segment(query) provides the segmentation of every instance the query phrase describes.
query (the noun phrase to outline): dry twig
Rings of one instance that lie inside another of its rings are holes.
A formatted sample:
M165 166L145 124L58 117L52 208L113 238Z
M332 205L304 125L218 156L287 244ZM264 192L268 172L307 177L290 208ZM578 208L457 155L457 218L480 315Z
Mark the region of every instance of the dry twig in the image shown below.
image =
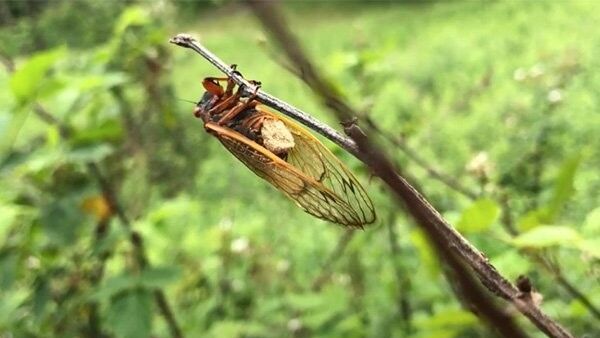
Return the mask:
M258 89L257 100L293 118L320 133L342 147L362 161L379 177L387 184L390 189L403 204L436 246L442 257L448 258L448 262L461 277L470 275L467 270L461 269L462 262L468 265L489 290L512 303L541 330L551 337L573 337L570 333L544 314L536 305L522 300L519 291L490 264L485 256L474 247L442 218L436 210L402 177L397 172L394 166L378 148L372 144L356 124L348 125L347 132L352 139L347 138L298 109ZM273 12L269 3L252 2L252 6L261 7L254 12L282 45L290 60L296 67L304 80L324 101L325 105L332 109L342 121L349 121L358 114L336 94L334 90L321 78L304 55L295 39ZM180 46L193 49L240 85L246 96L257 89L189 35L179 34L169 41ZM482 316L495 325L504 335L523 336L522 331L516 327L506 324L502 325L494 321L499 313L494 310L493 304L486 303L482 297L476 297L470 301L479 301ZM465 280L463 285L467 291L470 281ZM487 309L493 312L486 313ZM465 275L460 275L459 270Z

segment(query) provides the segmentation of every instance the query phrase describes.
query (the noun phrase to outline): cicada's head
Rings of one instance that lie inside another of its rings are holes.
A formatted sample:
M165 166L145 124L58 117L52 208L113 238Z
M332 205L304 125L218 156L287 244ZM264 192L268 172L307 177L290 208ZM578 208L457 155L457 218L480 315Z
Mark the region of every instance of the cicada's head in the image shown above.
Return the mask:
M215 106L221 99L224 94L224 90L222 86L215 80L211 78L207 78L203 80L203 86L206 90L200 100L196 105L194 111L194 115L199 118L201 118L205 121L209 119L208 114L211 108Z
M203 95L199 102L195 105L194 114L197 118L201 118L206 121L208 121L208 116L210 109L216 105L219 101L219 97L207 91Z

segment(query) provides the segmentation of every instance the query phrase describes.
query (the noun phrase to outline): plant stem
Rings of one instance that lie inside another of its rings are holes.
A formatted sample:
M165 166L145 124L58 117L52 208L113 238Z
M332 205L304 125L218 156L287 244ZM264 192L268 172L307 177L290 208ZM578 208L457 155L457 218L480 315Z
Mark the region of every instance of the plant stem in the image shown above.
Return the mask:
M426 199L398 174L395 168L384 154L370 142L364 133L354 124L350 124L346 130L353 140L347 138L296 108L258 89L252 85L189 35L181 34L172 38L170 42L196 51L232 79L242 88L246 94L256 93L259 101L293 118L328 138L351 153L364 163L387 184L390 189L406 207L416 221L428 235L441 254L442 259L446 253L451 266L456 269L460 262L450 261L454 255L472 269L487 288L497 295L509 301L533 323L550 337L573 337L570 333L544 314L536 305L521 298L522 294L491 265L485 256L474 247L442 218L440 214L428 203ZM298 43L269 3L248 1L257 16L270 31L299 71L303 79L323 101L342 121L351 121L353 117L358 115L319 75L303 53ZM496 308L486 308L491 305L479 293L474 299L479 300L482 308L497 314ZM486 316L488 322L495 323L498 329L502 329L502 324L494 321L493 316Z

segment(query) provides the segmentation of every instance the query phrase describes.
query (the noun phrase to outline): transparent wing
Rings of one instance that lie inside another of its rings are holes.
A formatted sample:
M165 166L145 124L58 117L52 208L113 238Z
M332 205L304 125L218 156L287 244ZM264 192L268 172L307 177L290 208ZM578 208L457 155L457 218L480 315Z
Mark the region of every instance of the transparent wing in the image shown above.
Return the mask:
M346 199L346 194L340 195L322 183L325 181L324 177L336 176L339 174L325 174L318 172L316 167L307 168L310 172L304 172L298 167L281 159L260 145L235 131L209 122L204 126L217 137L228 150L257 175L272 184L290 198L295 201L297 205L313 216L333 222L349 226L360 227L365 224L373 222L375 217L372 205L366 194L360 185L356 188L357 180L352 176L352 183L346 187L347 191L353 189L363 194L366 199L369 212L365 212L352 208L356 203L349 203ZM295 127L289 127L296 139ZM300 138L298 144L309 142ZM293 157L302 156L301 152L293 155ZM327 171L328 165L320 168ZM315 179L315 173L318 177L321 181ZM332 158L338 161L330 152ZM321 148L327 149L321 144Z
M315 137L298 124L282 116L275 116L279 119L286 125L294 137L295 145L288 153L286 161L330 190L342 201L348 206L346 208L352 210L353 218L360 221L361 224L368 224L374 222L376 218L374 207L367 193L352 172Z

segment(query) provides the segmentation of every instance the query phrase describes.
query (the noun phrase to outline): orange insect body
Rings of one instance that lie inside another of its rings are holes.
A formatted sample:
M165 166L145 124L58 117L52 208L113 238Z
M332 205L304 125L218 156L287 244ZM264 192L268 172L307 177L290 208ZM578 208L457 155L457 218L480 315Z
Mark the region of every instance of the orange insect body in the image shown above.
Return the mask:
M347 226L358 227L374 222L376 217L373 205L365 190L351 172L317 139L297 124L288 119L273 113L256 101L254 96L242 98L240 90L234 91L235 83L229 78L206 78L202 83L206 90L194 111L194 115L203 120L205 129L220 140L227 149L257 175L269 182L307 212L316 217ZM227 81L226 89L220 85L219 81Z

